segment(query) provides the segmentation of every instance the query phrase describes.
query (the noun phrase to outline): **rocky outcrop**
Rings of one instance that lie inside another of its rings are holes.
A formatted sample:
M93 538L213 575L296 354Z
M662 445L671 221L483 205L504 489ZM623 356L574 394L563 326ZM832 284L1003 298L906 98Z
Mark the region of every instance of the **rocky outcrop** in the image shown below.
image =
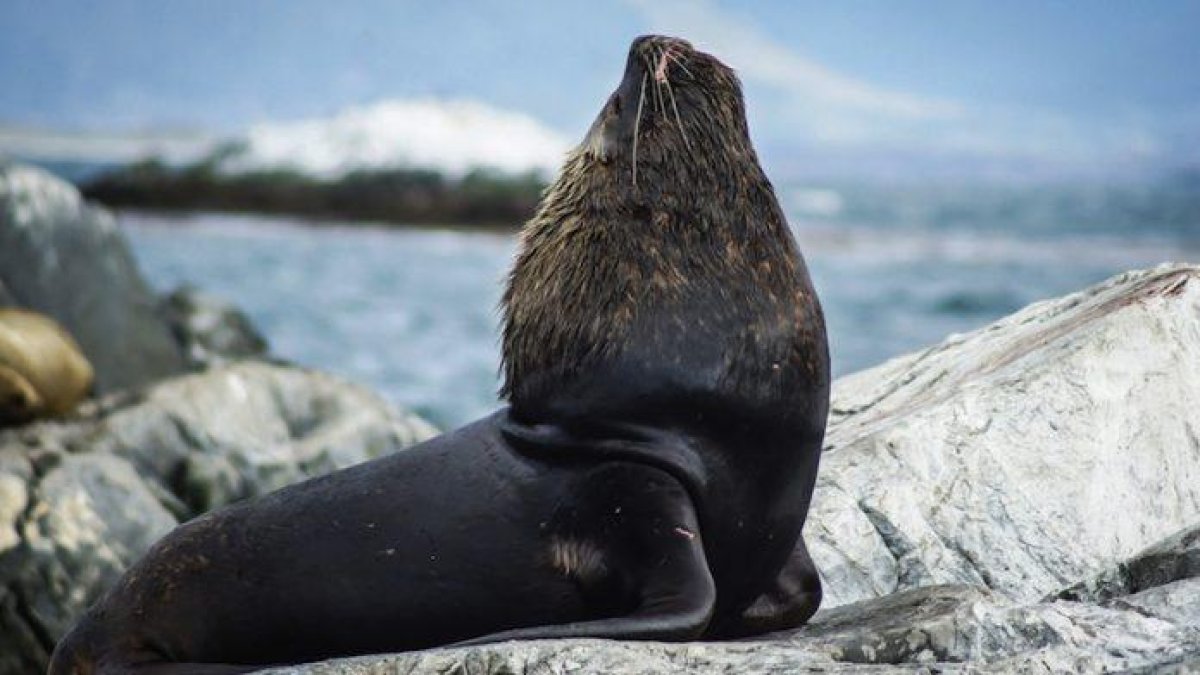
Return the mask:
M1090 578L1061 591L1050 598L1084 601L1107 601L1116 598L1138 594L1179 581L1200 577L1200 524L1195 524L1144 550L1127 560L1121 561Z
M232 304L189 285L185 285L159 299L159 313L166 321L191 366L195 368L205 368L240 359L266 356L268 343L243 312Z
M432 426L416 417L396 412L372 394L330 376L290 367L248 361L168 380L141 393L119 395L85 406L73 420L35 424L0 433L0 674L43 672L51 647L88 605L158 538L180 522L209 509L397 450L434 434Z
M964 585L925 587L824 611L800 631L735 642L670 644L590 640L512 642L476 647L347 659L262 671L274 675L361 675L391 673L557 673L622 675L680 673L939 673L1057 673L1120 672L1200 665L1200 580L1193 579L1161 589L1157 595L1137 594L1120 605L1056 601L1015 605L985 590ZM1167 607L1176 613L1165 619Z
M838 380L834 389L831 420L807 536L813 556L825 579L827 607L932 584L960 583L986 587L1015 600L1034 600L1095 573L1179 529L1200 521L1200 267L1169 266L1122 275L1079 293L1033 305L987 327Z
M140 275L125 240L107 211L86 204L73 187L36 168L0 164L0 289L0 300L48 315L63 325L79 344L96 371L96 386L101 393L147 384L185 369L185 359L166 324L157 314L153 295Z
M1169 266L1123 275L1079 293L1034 305L983 329L835 382L831 425L806 539L825 578L826 608L801 630L739 642L674 644L576 640L515 643L339 660L275 670L300 675L401 672L550 673L797 672L1088 672L1200 668L1200 576L1196 550L1200 521L1200 267Z

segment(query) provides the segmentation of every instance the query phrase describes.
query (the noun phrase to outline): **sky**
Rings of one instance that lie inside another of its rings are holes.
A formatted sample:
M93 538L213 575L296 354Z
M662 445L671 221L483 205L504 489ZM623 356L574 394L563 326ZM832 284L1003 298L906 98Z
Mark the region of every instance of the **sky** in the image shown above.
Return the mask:
M629 41L640 33L661 32L685 37L735 67L745 84L752 134L764 155L779 166L881 166L903 171L916 157L946 167L995 166L1018 172L1032 166L1062 170L1200 165L1200 3L1179 0L1149 2L981 1L732 2L714 0L500 1L312 0L3 0L0 4L0 126L105 132L186 131L233 133L266 122L320 117L387 100L434 97L474 101L530 116L568 138L579 139L619 78Z

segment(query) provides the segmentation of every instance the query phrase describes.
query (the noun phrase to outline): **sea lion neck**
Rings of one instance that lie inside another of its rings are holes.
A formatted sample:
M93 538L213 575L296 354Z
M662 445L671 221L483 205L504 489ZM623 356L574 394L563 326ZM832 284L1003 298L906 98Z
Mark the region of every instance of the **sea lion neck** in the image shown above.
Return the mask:
M635 377L680 360L677 351L690 342L689 363L657 378L722 397L760 380L778 382L762 370L785 358L796 320L795 305L809 283L795 244L749 139L740 87L730 68L678 39L651 37L634 41L623 79L581 145L571 153L525 228L502 302L504 395L519 415L600 377L619 372ZM638 90L640 111L629 113L633 82L662 87L661 91ZM679 383L679 373L700 373L686 383ZM650 111L647 96L658 97Z

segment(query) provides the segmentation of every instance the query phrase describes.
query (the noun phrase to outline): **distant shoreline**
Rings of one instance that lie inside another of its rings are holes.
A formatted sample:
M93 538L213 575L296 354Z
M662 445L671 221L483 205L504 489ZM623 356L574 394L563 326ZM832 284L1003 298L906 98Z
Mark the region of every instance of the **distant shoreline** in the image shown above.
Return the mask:
M293 213L201 208L163 208L130 205L118 206L98 203L112 212L123 226L143 227L149 225L166 229L191 226L193 221L210 226L212 217L244 219L255 227L329 230L439 232L449 232L504 237L518 234L524 223L511 227L503 223L473 223L410 221L403 222Z
M270 170L231 174L218 171L215 165L205 162L178 168L153 159L107 171L84 182L79 188L85 197L110 207L175 213L210 212L295 216L308 220L316 227L327 221L370 223L375 226L408 228L427 226L490 231L516 231L532 216L546 183L535 173L512 175L483 170L475 170L455 179L433 170L415 169L356 170L336 179L322 179L287 170Z

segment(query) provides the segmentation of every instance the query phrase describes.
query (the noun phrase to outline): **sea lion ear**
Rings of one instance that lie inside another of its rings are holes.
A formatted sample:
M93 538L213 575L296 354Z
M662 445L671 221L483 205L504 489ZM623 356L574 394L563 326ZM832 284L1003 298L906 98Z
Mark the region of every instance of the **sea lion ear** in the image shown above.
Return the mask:
M584 153L594 159L606 164L612 160L617 145L615 137L616 133L614 121L617 116L613 111L613 105L610 101L601 112L589 130L584 140L583 147Z
M609 125L603 125L603 127L592 141L592 145L590 151L596 159L605 164L609 163L612 159L617 146L614 132Z

